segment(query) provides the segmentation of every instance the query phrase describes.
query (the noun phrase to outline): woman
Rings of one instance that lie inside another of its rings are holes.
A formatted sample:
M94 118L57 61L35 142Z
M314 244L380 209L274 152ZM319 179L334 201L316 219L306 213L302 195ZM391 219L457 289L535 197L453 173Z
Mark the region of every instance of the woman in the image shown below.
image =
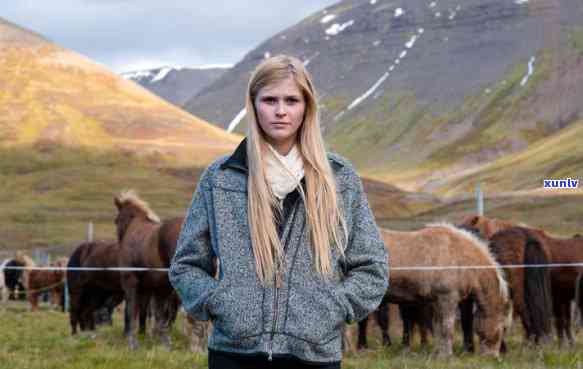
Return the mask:
M319 125L317 103L312 81L300 60L281 55L264 60L256 69L250 79L246 99L248 134L233 154L210 165L202 175L185 220L170 269L170 281L178 291L186 309L195 319L212 321L214 326L209 342L209 368L340 368L343 324L361 320L378 306L388 286L388 259L359 178L349 163L339 156L326 153ZM213 257L218 258L220 266L218 281L212 277Z

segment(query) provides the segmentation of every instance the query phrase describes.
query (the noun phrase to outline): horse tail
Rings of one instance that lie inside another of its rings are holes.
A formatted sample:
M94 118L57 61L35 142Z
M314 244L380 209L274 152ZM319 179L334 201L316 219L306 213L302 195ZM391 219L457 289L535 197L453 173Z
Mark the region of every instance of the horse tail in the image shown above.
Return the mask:
M550 270L544 267L526 267L524 273L524 309L526 321L531 329L531 334L537 339L550 336L551 332L551 319L553 315ZM524 248L524 265L548 264L549 260L539 241L527 235Z
M575 301L577 305L577 307L579 311L579 325L580 327L583 322L583 291L580 290L583 288L583 271L580 271L576 279L575 292Z
M71 280L73 276L78 272L76 271L69 270L69 268L77 268L81 266L82 262L82 255L87 247L86 248L86 243L82 243L76 248L69 258L68 262L67 263L67 269L66 276L67 280Z

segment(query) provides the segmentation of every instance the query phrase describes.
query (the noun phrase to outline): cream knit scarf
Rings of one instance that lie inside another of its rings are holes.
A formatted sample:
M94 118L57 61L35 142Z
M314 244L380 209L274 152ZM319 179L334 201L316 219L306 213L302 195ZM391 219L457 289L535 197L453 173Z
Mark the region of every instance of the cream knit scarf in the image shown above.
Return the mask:
M268 144L268 151L265 159L266 167L266 177L267 181L270 186L273 193L280 201L297 187L304 176L304 167L302 158L296 144L293 146L289 153L285 156L280 155L272 146Z

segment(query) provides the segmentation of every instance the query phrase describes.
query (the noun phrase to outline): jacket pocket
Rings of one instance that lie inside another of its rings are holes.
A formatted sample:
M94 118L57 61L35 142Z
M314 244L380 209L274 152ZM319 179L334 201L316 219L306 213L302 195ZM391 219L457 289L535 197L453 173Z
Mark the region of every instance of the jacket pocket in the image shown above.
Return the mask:
M262 329L262 291L256 288L233 286L219 286L217 289L209 298L207 302L207 308L216 329L226 336L233 339L240 339L257 335L261 333Z
M339 336L341 332L341 327L345 320L347 312L340 298L336 293L333 285L295 285L290 291L288 310L288 314L285 328L287 333L296 337L314 344L324 344Z

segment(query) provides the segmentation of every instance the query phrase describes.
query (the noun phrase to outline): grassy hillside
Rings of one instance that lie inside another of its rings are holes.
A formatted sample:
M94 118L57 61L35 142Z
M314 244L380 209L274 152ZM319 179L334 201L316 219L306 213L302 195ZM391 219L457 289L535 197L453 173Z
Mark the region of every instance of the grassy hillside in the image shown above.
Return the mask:
M155 155L141 157L134 154L114 151L44 145L32 147L20 147L0 150L0 181L3 189L0 193L0 233L4 236L0 240L0 249L26 249L34 246L67 245L85 239L88 222L94 222L96 238L115 238L113 219L116 215L112 197L124 189L134 188L145 200L150 202L161 217L183 214L188 206L201 168L181 165Z
M38 48L0 48L0 141L0 146L7 147L33 144L40 141L57 142L64 145L92 147L105 149L122 148L133 151L150 153L155 151L180 157L190 161L208 162L207 150L215 154L231 149L239 139L165 102L133 83L126 81L76 54L49 45ZM194 151L200 154L188 158Z
M114 238L113 224L114 212L113 196L124 189L135 188L147 201L151 201L162 217L184 213L201 169L219 156L232 151L240 139L166 102L134 83L121 78L100 65L80 55L51 43L39 35L0 19L0 187L0 251L55 245L69 245L85 238L88 221L95 224L95 236L99 238Z
M113 222L116 213L112 197L124 189L134 188L162 218L183 214L188 206L202 168L197 166L187 165L173 159L153 154L147 156L112 150L99 150L83 147L68 147L46 144L32 147L17 147L0 150L0 180L3 190L0 195L0 250L10 250L59 245L71 245L85 238L88 222L93 222L95 238L115 238L115 230ZM402 217L428 210L440 202L428 194L408 193L381 182L365 180L365 188L378 217Z
M534 54L533 73L528 76L530 59L526 59L512 66L494 82L483 86L476 94L466 96L462 105L442 106L421 101L410 91L388 88L378 97L369 97L370 104L338 116L340 107L345 106L348 100L341 96L326 96L324 113L328 120L336 120L326 131L326 138L332 148L353 160L362 173L412 191L422 191L450 196L470 193L478 180L493 190L504 192L530 190L540 187L543 179L552 176L579 176L583 173L576 166L581 154L576 142L583 139L579 110L583 79L583 62L580 57L581 28L564 28L552 48L543 49Z

